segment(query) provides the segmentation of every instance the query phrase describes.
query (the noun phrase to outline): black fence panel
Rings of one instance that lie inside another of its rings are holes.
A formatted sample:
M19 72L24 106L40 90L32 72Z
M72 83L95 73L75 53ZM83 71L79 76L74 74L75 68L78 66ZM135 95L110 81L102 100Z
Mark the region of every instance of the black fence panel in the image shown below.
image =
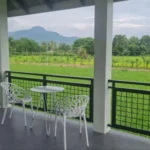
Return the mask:
M86 112L87 121L92 122L93 122L93 79L91 78L76 77L66 76L57 75L41 74L32 73L18 72L8 71L7 70L6 75L8 78L9 82L10 82L22 87L28 91L30 91L30 89L37 86L46 85L63 87L66 89L65 90L56 94L56 99L58 99L58 100L68 96L75 95L87 95L90 97L90 101L87 107ZM39 101L40 103L40 105L39 110L44 111L44 107L42 102L40 93L30 92L32 96L33 100L33 105L34 109L36 109L38 105ZM54 111L54 103L52 100L51 94L47 94L47 108L52 111ZM27 104L26 107L30 107L30 104Z
M134 82L124 81L115 81L111 80L108 82L112 83L112 86L109 87L112 89L112 111L111 115L112 115L111 119L111 123L110 126L114 128L121 129L129 131L147 135L150 135L150 90L147 89L148 86L149 89L149 83ZM128 84L135 86L134 88L128 88L124 85ZM146 88L146 89L139 87L142 86L147 86ZM119 84L122 84L122 86L119 86Z

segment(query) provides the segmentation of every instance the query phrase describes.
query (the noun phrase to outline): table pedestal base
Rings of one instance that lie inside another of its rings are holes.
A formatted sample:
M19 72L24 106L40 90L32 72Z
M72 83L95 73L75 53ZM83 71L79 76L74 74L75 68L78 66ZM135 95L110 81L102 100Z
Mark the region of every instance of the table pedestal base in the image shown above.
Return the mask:
M53 111L48 111L47 108L47 95L48 94L45 93L41 94L41 99L43 102L44 106L45 120L44 118L45 122L46 134L48 137L50 134L50 122L52 113L51 115L51 112ZM32 129L34 125L36 117L38 120L37 114L39 107L39 101L38 104L37 109L33 116L32 125L31 124L30 129ZM53 98L51 100L55 98L55 93L50 93L52 94L51 98Z

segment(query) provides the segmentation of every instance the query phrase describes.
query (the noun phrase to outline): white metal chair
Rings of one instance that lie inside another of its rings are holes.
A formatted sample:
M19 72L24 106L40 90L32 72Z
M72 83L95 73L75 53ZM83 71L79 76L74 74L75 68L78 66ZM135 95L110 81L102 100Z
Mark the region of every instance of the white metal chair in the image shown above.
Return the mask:
M23 88L11 83L7 82L2 82L1 85L2 89L3 88L5 96L6 96L6 107L4 111L3 117L1 123L3 126L5 119L8 107L8 104L11 104L11 109L10 113L9 118L11 118L13 111L13 105L16 104L22 104L23 108L24 118L25 124L25 128L27 125L26 114L25 107L25 103L30 102L31 106L32 113L32 117L33 117L33 113L32 98L30 94L30 93L23 89Z
M82 133L82 123L81 125L82 118L83 116L84 122L85 131L86 137L86 144L89 148L89 145L88 135L87 128L86 117L85 113L86 107L89 101L89 96L81 95L77 95L73 96L67 97L61 100L58 100L55 104L55 112L56 110L55 119L55 135L54 135L56 138L57 130L57 117L58 115L62 115L63 117L64 134L64 150L68 149L67 148L66 137L66 120L67 116L69 118L79 117L80 119L80 133Z

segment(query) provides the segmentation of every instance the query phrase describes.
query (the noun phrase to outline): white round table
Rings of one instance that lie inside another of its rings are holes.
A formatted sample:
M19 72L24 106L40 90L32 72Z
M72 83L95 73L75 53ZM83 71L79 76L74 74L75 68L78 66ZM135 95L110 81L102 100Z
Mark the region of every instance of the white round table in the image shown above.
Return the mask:
M53 103L56 99L56 94L57 92L61 92L65 89L63 87L51 86L39 86L29 89L33 92L36 92L41 94L41 100L43 100L44 104L45 119L46 127L46 132L49 137L50 131L50 123L49 126L49 130L48 128L48 124L47 120L48 122L47 114L49 113L47 107L47 94L50 93L51 93L51 101L53 101ZM39 105L39 101L38 104L36 114L34 114L32 123L31 128L31 130L34 125L35 120L37 112L38 112ZM50 110L51 112L52 110L52 106L49 107L51 107Z
M52 93L53 92L54 93L63 91L65 89L63 87L51 86L39 86L29 89L33 92L46 93Z

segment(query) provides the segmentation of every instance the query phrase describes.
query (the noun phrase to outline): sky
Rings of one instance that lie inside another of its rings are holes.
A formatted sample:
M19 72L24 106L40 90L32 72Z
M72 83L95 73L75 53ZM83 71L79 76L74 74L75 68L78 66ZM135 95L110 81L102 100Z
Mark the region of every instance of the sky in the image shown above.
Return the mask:
M93 6L91 7L86 7L82 8L74 9L59 11L30 15L18 17L9 18L8 21L8 28L9 32L17 31L20 30L29 29L35 26L39 26L43 27L47 30L57 32L65 36L89 37L94 37L94 8ZM140 37L144 35L150 35L150 0L129 0L129 1L114 3L113 25L113 33L114 35L119 34L125 34L127 37L136 36Z

